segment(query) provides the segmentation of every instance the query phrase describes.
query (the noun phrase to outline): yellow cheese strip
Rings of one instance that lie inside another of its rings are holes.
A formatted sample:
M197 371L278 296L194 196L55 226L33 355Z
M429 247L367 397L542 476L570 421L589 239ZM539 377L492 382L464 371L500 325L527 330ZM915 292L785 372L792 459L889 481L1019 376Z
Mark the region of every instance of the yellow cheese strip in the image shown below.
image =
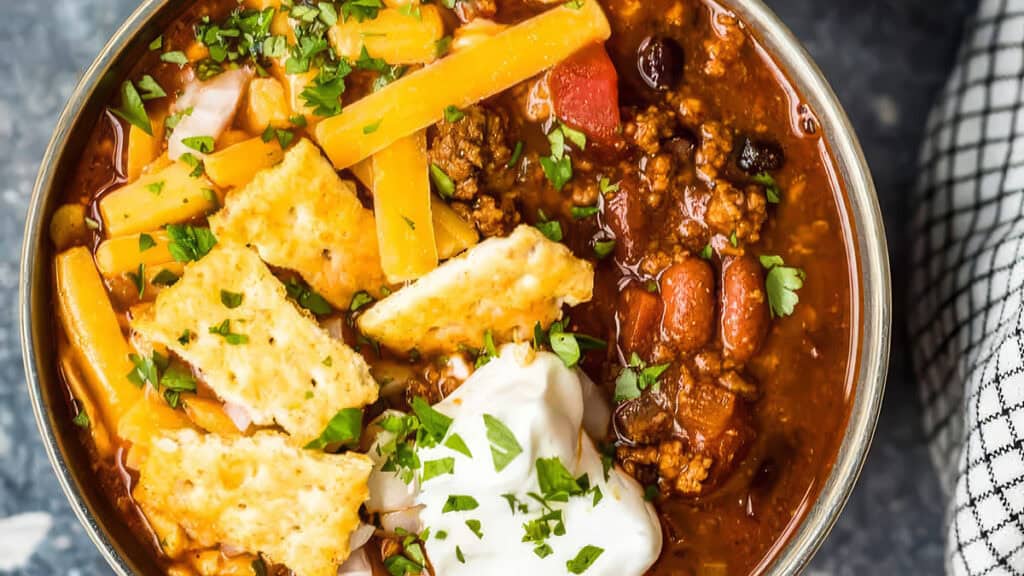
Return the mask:
M284 153L276 140L265 143L261 137L255 137L243 141L211 154L205 160L206 174L214 183L223 188L240 187L249 183L259 171L276 165L283 159Z
M120 328L117 317L110 303L106 290L88 249L84 247L75 247L57 256L55 260L55 274L59 316L65 332L78 360L78 364L90 387L91 399L97 405L108 430L116 430L118 420L141 396L141 391L127 379L127 375L134 368L129 358L131 350Z
M421 64L435 61L437 54L436 42L444 35L444 25L439 9L433 5L424 5L417 8L419 17L411 13L403 13L402 9L389 8L380 11L376 18L359 21L355 17L343 22L340 20L329 32L329 39L339 56L353 60L358 59L364 46L372 57L380 58L391 64Z
M209 432L226 436L237 435L241 433L238 428L225 412L222 404L214 400L192 396L183 399L185 411L190 420L197 426Z
M579 8L559 6L408 75L350 105L339 115L324 120L315 127L316 139L338 169L346 168L401 139L440 121L447 106L467 107L513 86L558 63L585 46L609 38L610 26L596 0L585 0ZM375 125L377 129L366 135L363 128Z
M453 257L473 246L479 242L479 236L475 227L461 218L448 204L435 197L431 197L432 214L434 226L435 242L439 258L445 260Z
M120 236L158 229L167 224L184 222L205 214L216 207L210 199L211 183L204 176L194 177L190 175L193 169L182 162L176 162L158 172L143 176L138 180L103 197L98 204L109 236Z
M150 443L157 435L167 431L191 428L191 423L183 412L172 409L150 386L139 400L119 419L117 427L118 436L131 444L126 464L137 471L148 456Z
M148 268L170 263L174 261L168 249L170 239L165 231L153 231L147 233L154 241L155 245L145 250L140 250L140 234L135 234L113 238L103 241L97 249L95 256L96 264L103 276L110 278L128 272L135 272L140 264L145 264Z
M114 454L114 448L111 437L102 414L93 397L93 391L83 377L74 356L74 352L63 339L59 344L59 356L60 368L63 379L70 389L77 403L78 410L86 413L89 420L88 432L92 438L97 452L101 458L108 458Z
M153 135L148 134L133 124L130 128L128 138L126 168L126 175L129 182L135 181L142 175L144 168L160 155L163 143L164 121L163 117L155 117L151 115L150 119L153 130Z
M439 260L446 260L453 257L478 243L479 236L474 226L464 220L446 203L435 196L431 196L431 213L434 236L434 242ZM374 156L359 162L348 169L365 186L373 191L374 185L373 173L374 167Z
M431 213L429 170L425 131L400 140L373 156L374 188L374 208L381 265L389 282L398 283L418 278L437 267L438 259Z
M280 128L286 128L289 123L290 109L284 87L278 79L272 78L257 78L251 81L246 95L244 107L245 119L247 127L251 132L262 133L268 125Z

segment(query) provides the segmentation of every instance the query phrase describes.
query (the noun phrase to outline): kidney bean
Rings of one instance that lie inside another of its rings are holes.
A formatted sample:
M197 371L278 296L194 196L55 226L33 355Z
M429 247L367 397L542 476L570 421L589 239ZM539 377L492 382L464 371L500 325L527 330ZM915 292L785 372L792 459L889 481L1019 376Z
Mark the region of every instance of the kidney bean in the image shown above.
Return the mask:
M689 258L670 267L663 273L660 284L664 308L662 320L662 335L671 344L683 351L697 351L708 342L712 334L715 310L714 293L714 274L709 264L700 258Z
M762 267L757 260L749 256L726 258L723 263L721 299L721 338L726 357L739 363L747 362L759 349L767 332L769 317Z
M649 358L657 332L658 323L662 312L662 303L659 296L635 285L630 285L620 294L618 310L620 325L619 343L627 355L635 352L644 359Z
M641 257L648 241L648 230L643 196L638 178L634 175L629 175L620 182L619 189L607 202L605 216L607 224L614 234L616 239L616 256L622 261L634 263Z

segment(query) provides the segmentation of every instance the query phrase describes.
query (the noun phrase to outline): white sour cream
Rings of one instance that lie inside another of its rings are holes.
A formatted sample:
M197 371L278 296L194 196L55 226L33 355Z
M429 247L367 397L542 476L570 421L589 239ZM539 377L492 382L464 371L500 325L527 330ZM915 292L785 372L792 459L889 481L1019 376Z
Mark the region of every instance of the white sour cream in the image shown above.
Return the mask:
M567 562L588 545L604 550L584 574L626 576L644 574L661 553L662 537L656 512L644 499L642 486L615 467L606 482L600 456L584 428L584 400L587 395L587 430L607 426L607 406L593 402L593 384L579 371L567 369L557 356L543 352L534 355L517 346L505 346L500 356L477 371L457 391L433 408L454 419L448 433L460 435L472 453L472 459L443 445L419 450L420 461L455 458L454 472L400 488L394 475L376 470L370 486L383 490L376 508L417 510L421 526L431 530L425 549L438 575L517 574L534 576L567 574ZM523 524L542 515L540 505L526 496L530 492L541 492L535 466L536 459L557 457L575 478L587 473L591 484L599 486L603 497L595 507L590 494L552 505L562 511L566 534L546 539L553 552L543 559L535 554L533 543L523 542ZM483 414L495 417L511 430L523 451L500 472L496 472ZM472 511L442 512L451 495L470 496L480 505ZM529 506L529 513L513 512L503 494L512 493ZM466 524L467 519L479 521L482 539ZM443 541L435 537L441 531L448 533ZM455 549L460 549L465 562L459 560Z

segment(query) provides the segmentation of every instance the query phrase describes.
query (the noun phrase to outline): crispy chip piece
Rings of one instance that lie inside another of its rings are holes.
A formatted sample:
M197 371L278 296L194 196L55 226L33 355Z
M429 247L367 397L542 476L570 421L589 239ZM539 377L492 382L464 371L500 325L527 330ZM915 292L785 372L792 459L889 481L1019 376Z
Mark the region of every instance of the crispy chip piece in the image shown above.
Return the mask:
M319 436L332 417L343 408L360 407L377 400L377 386L364 359L341 341L333 338L287 298L285 288L252 250L239 246L217 246L200 261L188 265L180 281L160 293L153 305L132 320L132 327L144 340L164 346L200 371L204 382L224 401L245 408L256 425L279 425L303 444ZM224 302L222 291L230 293L227 298L233 309ZM230 294L241 294L240 302L233 302Z
M262 432L250 437L228 437L186 430L163 433L153 441L133 496L159 533L174 535L179 527L201 548L229 544L253 554L262 553L273 563L287 565L297 576L333 576L349 554L349 537L359 524L359 507L369 498L368 480L373 464L366 456L353 453L334 455L294 447L282 433Z
M348 307L353 294L363 289L376 295L387 282L381 267L373 213L361 205L352 183L341 180L317 147L304 138L288 151L282 163L258 174L249 184L228 196L223 209L209 219L211 228L220 241L252 246L271 265L296 271L318 292L339 309Z
M445 352L464 346L481 348L485 331L491 330L496 341L524 340L531 337L536 322L546 326L560 317L562 304L574 305L590 300L593 292L593 268L588 262L575 258L566 246L549 240L533 227L523 225L517 228L509 237L490 239L472 248L461 256L446 262L411 285L383 299L361 316L358 324L363 333L396 351Z

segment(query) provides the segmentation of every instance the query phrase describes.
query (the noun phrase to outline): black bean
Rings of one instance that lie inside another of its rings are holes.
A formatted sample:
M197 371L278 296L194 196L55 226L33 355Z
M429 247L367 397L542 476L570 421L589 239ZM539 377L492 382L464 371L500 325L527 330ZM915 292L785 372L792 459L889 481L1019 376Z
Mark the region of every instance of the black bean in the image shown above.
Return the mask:
M682 47L673 39L660 36L652 36L645 39L640 45L637 56L637 64L639 73L646 84L656 90L667 90L676 86L682 79L684 63L684 55Z
M754 140L748 137L743 139L739 149L737 163L740 169L749 174L756 174L775 171L783 166L785 158L782 148L777 142L766 140Z

